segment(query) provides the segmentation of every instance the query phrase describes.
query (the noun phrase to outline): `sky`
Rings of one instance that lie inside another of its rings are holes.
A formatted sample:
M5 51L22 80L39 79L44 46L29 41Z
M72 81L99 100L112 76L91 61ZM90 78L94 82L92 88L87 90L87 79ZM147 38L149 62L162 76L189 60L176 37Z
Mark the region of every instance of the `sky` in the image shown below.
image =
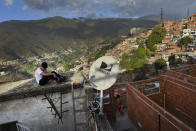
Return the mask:
M189 14L196 14L196 0L0 0L0 22L10 20L33 20L56 16L60 16L68 18L88 17L89 18L106 18L110 17L125 18L135 18L148 15L160 15L160 8L163 8L164 15L169 15L175 17L183 17L187 16L187 10L189 7Z

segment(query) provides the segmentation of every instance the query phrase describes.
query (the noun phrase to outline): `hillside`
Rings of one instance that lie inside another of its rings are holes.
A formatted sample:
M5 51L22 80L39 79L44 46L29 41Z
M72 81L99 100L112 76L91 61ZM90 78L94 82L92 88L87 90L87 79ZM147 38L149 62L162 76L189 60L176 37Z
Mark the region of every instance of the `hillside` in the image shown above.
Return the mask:
M168 14L164 14L163 16L163 20L166 21L174 21L182 19L182 17L176 15ZM138 19L142 20L146 20L160 22L160 15L148 15L146 16L141 17Z
M69 48L74 48L76 49L85 48L88 46L92 47L98 43L102 42L103 40L111 38L122 35L127 35L131 27L136 27L149 28L154 26L157 22L149 20L141 19L116 19L112 18L102 19L68 19L61 17L52 17L46 19L27 21L18 21L14 20L12 21L8 21L0 23L0 60L8 60L30 56L37 55L51 51L64 49Z

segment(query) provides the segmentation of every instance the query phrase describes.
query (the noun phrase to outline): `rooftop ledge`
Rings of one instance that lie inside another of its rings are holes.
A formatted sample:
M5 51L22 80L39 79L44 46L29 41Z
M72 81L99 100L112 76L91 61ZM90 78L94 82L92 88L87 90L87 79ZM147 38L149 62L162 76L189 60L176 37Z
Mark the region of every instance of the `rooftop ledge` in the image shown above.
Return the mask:
M0 93L0 102L5 101L16 99L20 99L28 97L34 97L39 95L43 95L45 94L58 92L67 93L71 92L72 86L72 81L65 82L59 83L50 82L47 84L43 86L39 86L36 82L35 79L29 79L27 82L23 83L20 85L16 86L9 90L2 93ZM77 88L79 86L84 86L81 84L75 84L74 82L74 88ZM10 84L6 85L9 86L9 85Z

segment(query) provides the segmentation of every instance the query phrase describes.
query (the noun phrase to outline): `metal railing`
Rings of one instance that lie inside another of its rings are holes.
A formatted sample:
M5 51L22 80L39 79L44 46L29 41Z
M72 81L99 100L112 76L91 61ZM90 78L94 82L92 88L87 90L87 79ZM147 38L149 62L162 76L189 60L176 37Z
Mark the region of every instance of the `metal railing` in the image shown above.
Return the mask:
M23 125L20 123L16 123L17 131L31 131L29 127L28 129L28 127Z

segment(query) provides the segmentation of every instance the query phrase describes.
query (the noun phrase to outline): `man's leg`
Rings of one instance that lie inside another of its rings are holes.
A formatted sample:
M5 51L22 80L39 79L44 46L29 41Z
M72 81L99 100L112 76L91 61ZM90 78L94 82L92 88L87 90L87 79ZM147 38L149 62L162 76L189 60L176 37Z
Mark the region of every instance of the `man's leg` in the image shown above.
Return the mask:
M48 76L48 79L51 80L56 80L57 81L58 80L56 76L55 78L52 74L51 76Z
M65 82L67 78L66 77L59 74L54 71L50 72L53 73L55 73L57 77L56 80L57 78L57 82L61 83L59 82Z
M47 76L43 76L43 78L39 81L39 85L46 85L44 84L48 83L49 80Z
M50 72L52 73L55 73L56 75L56 79L55 77L56 82L60 83L61 82L63 81L61 80L62 78L63 77L54 71Z
M53 73L55 73L58 78L60 78L62 76L60 75L54 71L50 72Z

